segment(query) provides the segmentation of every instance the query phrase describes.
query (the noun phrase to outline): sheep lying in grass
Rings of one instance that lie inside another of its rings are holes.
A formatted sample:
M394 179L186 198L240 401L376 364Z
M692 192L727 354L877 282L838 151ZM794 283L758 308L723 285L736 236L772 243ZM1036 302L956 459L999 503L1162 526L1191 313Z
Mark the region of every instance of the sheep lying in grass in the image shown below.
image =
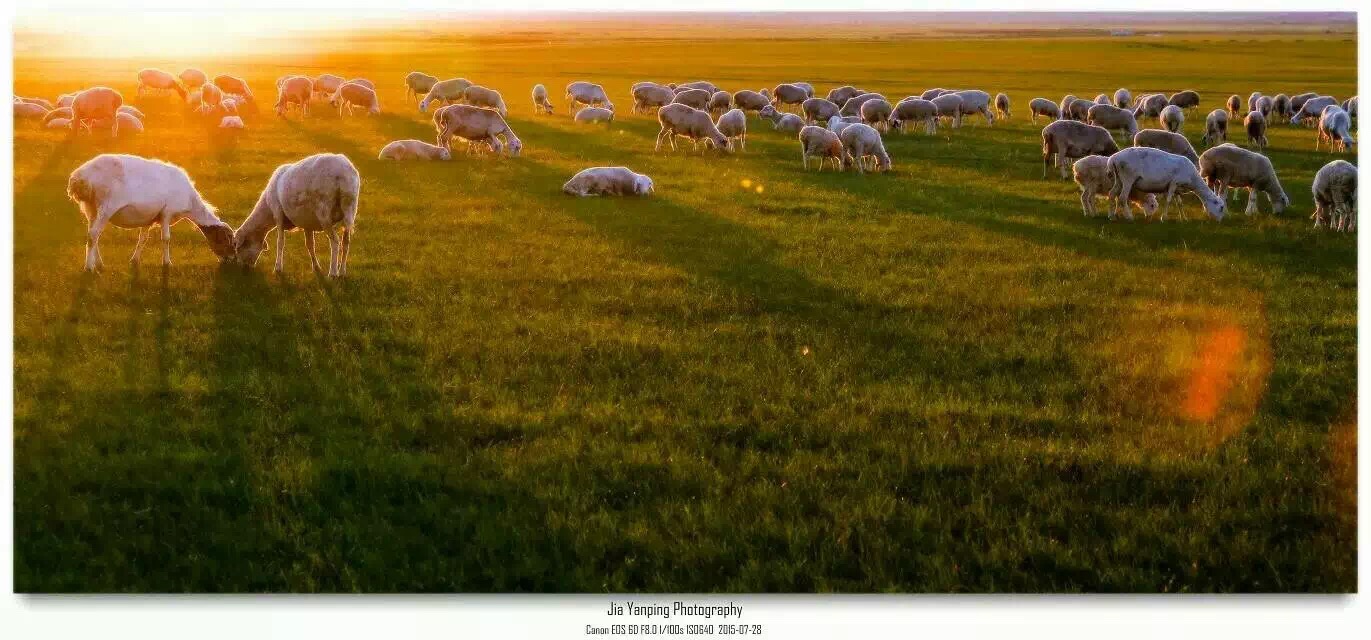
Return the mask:
M285 79L280 86L277 100L275 104L275 111L278 116L285 117L288 110L293 105L298 107L302 115L307 116L309 112L309 103L315 91L313 82L310 78L303 76L294 76Z
M437 77L418 71L412 71L406 75L405 79L406 93L406 103L413 101L417 101L421 96L426 95L439 80Z
M118 109L123 103L122 96L115 90L105 87L94 87L80 92L74 97L71 107L73 114L73 132L83 127L91 129L97 124L109 123L111 137L117 137L120 122L116 116Z
M471 82L463 78L453 78L434 83L419 104L420 112L426 112L431 104L440 103L447 105L455 103L463 99L463 93L467 87L473 86Z
M1318 135L1316 141L1316 151L1320 148L1320 143L1325 141L1328 143L1330 152L1345 151L1351 150L1355 144L1355 140L1350 133L1351 124L1349 114L1340 107L1336 106L1325 107L1318 126Z
M1119 130L1126 139L1130 139L1139 131L1135 116L1131 110L1116 107L1111 104L1096 104L1087 112L1086 123L1112 130Z
M730 151L730 140L722 133L710 118L707 112L679 103L674 103L662 108L658 111L658 120L661 128L657 136L654 151L659 151L664 141L669 143L672 150L676 151L675 136L683 136L691 139L694 147L698 148L699 141L703 140L723 151Z
M1222 200L1226 201L1230 194L1229 190L1245 188L1250 192L1245 214L1250 215L1258 211L1258 193L1266 193L1274 213L1279 214L1290 204L1290 200L1280 184L1271 161L1262 155L1229 143L1209 148L1200 156L1199 173Z
M1206 132L1201 141L1207 145L1212 145L1226 142L1228 123L1228 112L1222 109L1215 109L1209 113L1206 119Z
M461 138L474 143L486 143L498 154L508 153L511 157L518 157L522 148L522 143L499 113L493 110L467 105L456 104L443 107L434 113L434 122L438 133L436 143L438 147L449 148L453 137Z
M1224 201L1210 190L1194 165L1186 158L1157 149L1145 147L1132 147L1118 152L1108 159L1108 170L1112 184L1110 192L1111 200L1110 217L1114 218L1120 207L1127 214L1128 206L1125 200L1135 192L1166 195L1160 220L1165 221L1169 211L1169 205L1181 190L1191 191L1199 197L1208 213L1216 220L1221 220L1224 214Z
M599 106L613 110L613 106L603 88L597 84L581 81L577 81L567 84L565 98L569 104L568 108L574 110L580 105L591 106Z
M831 159L835 169L840 171L844 153L843 144L837 134L824 128L812 125L803 127L798 135L802 150L802 160L804 168L808 169L808 160L812 157L819 157L819 170L822 171L824 166Z
M171 265L171 227L182 219L189 219L200 229L215 253L225 260L234 256L233 232L216 214L214 207L203 199L184 170L168 163L123 154L101 154L78 167L68 179L67 194L78 206L88 223L88 238L84 270L92 271L103 264L98 244L101 233L107 225L140 230L130 262L138 263L149 227L160 224L163 250L162 265Z
M313 269L321 271L315 251L315 233L322 232L327 235L330 245L329 277L342 277L346 275L351 242L357 214L360 190L360 177L355 167L346 156L338 154L317 154L295 162L281 165L275 169L251 213L233 235L235 260L245 266L252 267L267 245L266 237L271 230L276 229L276 256L273 272L279 274L284 270L285 232L295 229L302 229ZM342 226L341 239L334 227Z
M554 112L554 107L550 100L546 87L542 84L535 84L532 90L532 98L535 115L545 113L551 116Z
M599 107L584 107L577 112L574 117L574 121L580 123L612 123L614 119L615 113L611 110Z
M1268 141L1266 135L1266 121L1260 112L1255 110L1248 113L1244 120L1244 126L1247 136L1248 145L1255 145L1258 150L1264 150L1268 145Z
M1193 147L1185 136L1175 133L1153 129L1146 129L1136 133L1133 139L1133 146L1149 147L1163 150L1187 158L1198 167L1199 157Z
M1058 104L1044 98L1038 97L1030 101L1029 106L1032 120L1035 124L1039 116L1044 116L1052 120L1059 119L1060 110Z
M801 105L801 110L807 123L825 123L832 117L839 115L840 111L840 107L836 104L824 98L816 98L806 99Z
M429 160L446 161L451 160L451 151L447 148L441 147L418 140L408 139L393 141L385 145L378 154L378 159L385 160Z
M1108 157L1093 155L1078 159L1073 165L1073 176L1081 191L1080 198L1083 214L1088 217L1098 215L1095 199L1098 196L1108 196L1112 187L1112 180L1108 173ZM1136 191L1130 192L1129 202L1140 207L1145 217L1153 216L1159 205L1154 194L1146 194ZM1126 217L1132 220L1131 209L1127 211Z
M580 197L601 196L650 195L655 189L651 178L643 174L636 173L625 167L594 167L580 171L562 186L563 193Z
M1042 138L1043 178L1047 177L1048 167L1055 161L1060 170L1062 179L1066 178L1068 165L1073 163L1077 159L1092 155L1101 155L1108 156L1117 152L1119 148L1108 129L1071 120L1057 120L1044 127L1041 134Z
M175 76L167 72L155 69L143 69L138 72L138 84L135 95L141 98L145 93L175 91L183 102L187 97L188 93Z
M1311 189L1316 207L1311 217L1315 220L1315 228L1326 223L1330 228L1340 232L1355 232L1357 208L1357 186L1358 170L1356 166L1344 160L1335 160L1322 167L1316 174Z
M380 114L381 110L378 97L374 90L360 84L352 82L345 82L330 98L330 105L338 109L340 118L346 110L348 115L352 115L355 107L364 107L368 115Z
M928 135L936 133L938 114L938 108L936 104L930 101L915 97L911 97L900 101L893 109L888 120L888 126L903 132L905 122L922 122Z
M508 110L502 96L498 91L477 85L473 85L463 90L463 98L466 103L473 106L489 108L495 110L502 116L508 116Z
M844 167L850 167L855 165L860 174L865 172L869 163L871 169L883 172L891 170L891 160L885 149L879 132L870 126L862 123L854 123L838 134L844 148Z
M1184 114L1182 109L1176 105L1166 105L1160 114L1159 121L1162 127L1167 131L1175 133L1181 131L1185 119Z

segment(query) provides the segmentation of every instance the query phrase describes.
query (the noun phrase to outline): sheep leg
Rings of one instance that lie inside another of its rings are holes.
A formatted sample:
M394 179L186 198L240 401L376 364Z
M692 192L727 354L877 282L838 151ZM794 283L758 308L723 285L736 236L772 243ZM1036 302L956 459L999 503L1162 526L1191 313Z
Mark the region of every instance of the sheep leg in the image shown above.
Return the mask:
M332 226L325 231L328 237L330 245L330 264L328 272L329 277L337 277L339 275L339 260L340 256L339 252L340 244L338 235Z
M86 271L94 271L99 263L99 258L98 243L99 237L113 212L108 215L99 215L92 221L88 230L88 237L85 268Z
M1169 207L1175 195L1176 185L1174 182L1168 185L1166 193L1165 203L1161 219L1164 223L1169 212Z
M802 150L802 163L805 170L809 169L808 168L808 154ZM822 166L820 169L822 170Z
M129 262L136 265L140 261L141 253L145 243L148 227L143 227L138 230L138 234L134 250Z
M276 228L276 238L277 242L276 251L276 258L273 271L276 274L281 274L284 269L284 257L285 235L284 220L278 216Z
M1082 189L1080 196L1080 200L1084 217L1088 217L1092 215L1093 195L1093 190L1086 188L1088 189Z
M348 224L343 227L341 238L339 276L341 277L346 276L348 259L350 252L350 240L352 233L351 225Z
M305 239L306 249L310 259L312 267L315 272L319 272L321 268L316 256L316 240L315 236L316 232L307 230L305 232Z
M1247 215L1251 215L1257 212L1258 206L1258 195L1254 187L1248 187L1248 202L1244 213Z

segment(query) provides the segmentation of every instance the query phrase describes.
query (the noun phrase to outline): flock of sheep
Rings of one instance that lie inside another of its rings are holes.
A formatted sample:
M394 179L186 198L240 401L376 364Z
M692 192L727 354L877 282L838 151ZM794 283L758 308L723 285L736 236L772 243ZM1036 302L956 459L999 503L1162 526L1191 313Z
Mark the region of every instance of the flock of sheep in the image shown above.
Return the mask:
M1199 155L1181 131L1202 101L1195 91L1134 96L1124 89L1088 100L1069 95L1058 102L1036 97L1029 104L1032 120L1051 119L1042 131L1043 178L1054 161L1065 179L1069 164L1079 188L1083 214L1096 215L1095 197L1110 197L1109 218L1121 214L1132 220L1132 204L1151 217L1164 196L1163 221L1180 193L1192 192L1215 220L1223 218L1230 190L1248 190L1247 215L1257 212L1258 194L1265 194L1276 214L1291 204L1265 151L1267 123L1315 124L1317 148L1327 142L1330 150L1351 150L1358 97L1342 101L1315 94L1233 97L1206 116L1203 143L1211 147ZM149 228L160 226L164 265L170 265L170 226L184 218L194 222L223 261L254 265L275 229L276 273L283 269L285 231L301 228L315 270L315 233L325 233L331 245L329 277L344 276L361 188L357 169L344 155L318 154L276 168L248 219L235 231L218 218L184 170L171 164L130 155L102 154L82 165L69 177L68 192L89 222L85 269L102 266L98 238L107 225L140 230L132 260L138 261ZM642 82L632 85L632 113L655 113L660 126L654 149L675 148L678 136L725 152L746 147L749 112L798 138L804 168L815 158L822 168L888 171L892 165L882 135L915 124L931 135L944 120L957 129L965 116L982 116L988 124L1010 116L1010 98L977 90L932 89L892 104L884 95L844 85L819 98L809 82L782 83L770 89L726 91L708 81L681 83ZM434 106L435 143L402 139L385 144L378 157L390 160L450 160L454 138L465 142L467 153L488 150L517 158L523 145L505 119L509 110L499 92L461 78L445 79L414 71L405 77L406 95L424 113ZM241 113L257 113L255 96L243 79L188 69L177 76L157 69L140 70L137 94L173 93L208 124L230 131L245 128ZM77 132L108 128L111 135L143 129L144 115L112 88L95 87L59 97L55 104L39 98L14 98L15 117L41 119L44 126ZM374 83L325 73L317 77L294 75L277 79L276 115L284 117L293 110L306 117L313 101L326 100L343 115L360 108L370 115L382 111ZM1354 231L1357 168L1337 159L1319 170L1313 184L1315 226ZM576 196L651 194L652 179L623 167L592 167L575 174L562 190ZM579 123L612 122L616 109L601 85L580 81L568 84L563 97ZM534 113L551 115L557 109L540 83L531 90ZM1229 121L1241 117L1251 150L1227 142ZM1155 118L1160 128L1139 130L1139 120ZM1130 146L1120 149L1115 132Z

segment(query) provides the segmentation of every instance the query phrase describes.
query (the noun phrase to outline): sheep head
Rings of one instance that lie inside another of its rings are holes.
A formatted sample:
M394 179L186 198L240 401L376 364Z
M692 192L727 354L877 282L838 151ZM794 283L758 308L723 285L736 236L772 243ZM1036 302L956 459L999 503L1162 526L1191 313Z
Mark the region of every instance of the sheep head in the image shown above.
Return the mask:
M236 257L235 240L233 230L226 224L215 224L213 225L200 225L199 228L209 243L212 250L223 261L228 262Z
M233 254L231 261L246 267L254 266L260 254L267 248L266 236L269 229L265 229L258 233L233 233Z

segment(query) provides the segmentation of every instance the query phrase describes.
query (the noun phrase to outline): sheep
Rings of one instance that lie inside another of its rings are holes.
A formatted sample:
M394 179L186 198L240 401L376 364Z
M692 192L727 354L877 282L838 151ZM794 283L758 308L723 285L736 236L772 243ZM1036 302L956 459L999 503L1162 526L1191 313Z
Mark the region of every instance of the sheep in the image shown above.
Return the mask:
M1168 99L1165 95L1159 94L1151 94L1139 98L1135 110L1135 117L1158 117L1167 105L1169 106Z
M1119 108L1128 108L1132 102L1132 94L1125 88L1119 88L1114 94L1114 105Z
M1162 111L1159 116L1159 121L1161 125L1165 130L1173 133L1181 131L1185 119L1183 111L1178 105L1167 105Z
M1291 111L1294 113L1299 113L1302 109L1304 103L1311 99L1318 97L1318 94L1313 92L1306 92L1291 97Z
M860 115L863 122L873 127L883 130L887 127L886 122L892 113L893 109L892 105L884 99L872 99L863 103L860 108Z
M66 129L71 127L72 119L65 117L56 117L50 120L44 120L44 127L51 129Z
M534 84L532 91L532 100L535 114L545 113L551 115L554 111L554 107L550 101L546 87L542 84Z
M393 141L385 145L381 150L378 156L380 160L429 160L447 161L451 160L451 151L447 148L434 145L419 140L409 139Z
M1351 126L1349 114L1340 107L1335 105L1326 107L1320 119L1318 127L1318 136L1316 140L1316 150L1318 150L1321 142L1326 140L1329 144L1330 152L1351 150L1355 142L1349 131Z
M932 88L924 91L919 97L922 99L931 101L936 98L942 95L954 92L941 88Z
M1315 229L1324 223L1331 229L1341 232L1345 231L1350 232L1355 230L1357 202L1357 184L1358 170L1356 166L1344 160L1334 160L1320 169L1314 178L1311 189L1316 207L1311 217L1315 220Z
M436 145L448 149L453 137L459 137L472 142L485 142L498 154L503 154L507 149L511 157L518 157L522 148L522 143L499 113L493 110L467 105L448 105L435 112L434 120L438 133ZM502 145L501 138L506 139Z
M1072 113L1071 106L1078 98L1073 94L1066 94L1058 104L1059 119L1072 119Z
M996 116L1005 119L1010 119L1010 99L1005 93L999 93L995 98L995 112Z
M596 167L585 169L577 173L563 185L562 190L565 194L583 197L607 195L613 196L630 195L649 195L654 192L653 179L643 174L636 173L625 167Z
M1108 94L1102 93L1096 96L1093 102L1098 105L1112 105L1113 103L1112 98Z
M842 106L848 99L867 92L849 85L845 85L831 90L826 96L826 99L835 104Z
M1290 108L1290 98L1285 94L1279 94L1272 99L1272 105L1271 114L1277 117L1288 119L1294 115ZM1271 120L1274 122L1274 118Z
M815 98L806 99L801 105L801 109L807 123L827 122L831 118L839 114L841 109L838 105L831 101L824 98Z
M759 92L748 90L740 90L732 95L732 107L746 111L756 111L760 113L764 108L771 105L771 101L765 96Z
M314 90L320 98L326 98L337 92L337 91L346 81L343 77L333 74L319 74L319 76L313 79L312 84Z
M1071 120L1057 120L1044 127L1041 134L1042 138L1043 178L1047 178L1047 170L1055 158L1062 178L1066 178L1067 165L1077 159L1091 155L1101 155L1108 156L1117 152L1119 148L1108 129Z
M464 78L453 78L434 83L419 104L419 112L426 112L430 104L441 102L446 105L454 103L463 99L463 91L474 84Z
M908 121L916 122L923 121L926 134L931 135L936 133L939 108L934 102L915 97L911 97L901 101L894 107L888 121L891 127L903 131L904 123Z
M1198 167L1198 155L1186 137L1180 134L1154 129L1145 129L1136 133L1133 139L1133 145L1160 149L1187 158Z
M76 93L61 94L55 104L55 108L69 107L73 104Z
M1205 128L1206 132L1201 141L1207 145L1215 145L1226 141L1228 122L1229 119L1228 112L1223 109L1215 109L1207 115Z
M1112 187L1112 181L1108 173L1108 157L1093 155L1078 159L1073 165L1073 176L1081 191L1080 198L1083 214L1088 217L1098 214L1095 204L1095 198L1102 195L1107 197ZM1144 194L1135 190L1130 193L1129 201L1141 208L1145 217L1152 217L1159 205L1154 194ZM1127 216L1131 219L1131 210Z
M694 146L698 148L698 142L702 139L723 151L730 151L730 141L718 128L706 112L681 103L673 103L658 110L658 120L661 128L657 136L654 152L659 151L664 141L669 142L672 150L676 150L675 137L679 135L690 138Z
M117 137L119 125L119 121L116 115L118 109L123 103L123 97L116 91L106 87L93 87L80 92L74 97L71 107L73 114L73 132L83 126L89 129L97 122L101 123L109 122L111 137Z
M245 81L236 77L225 75L218 75L213 80L213 84L227 94L236 94L241 95L249 99L253 99L253 94Z
M634 102L633 113L645 113L653 109L658 109L671 103L675 97L674 92L666 86L647 83L640 86L636 85L633 90Z
M1350 119L1357 119L1358 115L1359 96L1354 96L1343 102L1342 107L1348 114Z
M1296 115L1289 120L1293 124L1299 124L1303 121L1317 123L1318 119L1321 115L1325 107L1338 104L1335 98L1328 96L1318 96L1307 100L1303 103Z
M1089 116L1089 110L1093 107L1098 105L1094 102L1086 99L1076 98L1069 106L1070 113L1068 119L1084 122Z
M1256 101L1256 111L1258 111L1269 121L1271 121L1274 103L1271 97L1263 96Z
M860 109L863 104L868 101L878 99L887 100L882 94L869 92L850 98L842 104L840 111L840 115L849 116L856 116L860 115Z
M426 95L439 80L437 77L418 71L412 71L405 76L406 95L405 98L407 103L411 101L417 101L421 95Z
M340 86L330 98L330 105L338 109L340 118L347 110L348 115L352 115L354 107L358 106L365 107L368 115L380 114L381 110L377 96L374 90L353 82L347 82Z
M847 127L860 122L860 116L834 116L827 122L827 129L835 134L839 134Z
M357 217L361 182L358 171L345 155L322 153L279 166L275 169L249 216L233 234L235 262L251 268L267 245L266 239L269 232L276 229L276 254L273 272L280 275L284 270L285 232L299 228L304 232L306 248L315 272L321 271L315 252L315 233L322 232L327 235L330 245L329 278L340 278L346 275L352 237ZM341 239L334 227L342 225Z
M613 123L615 113L611 110L600 107L584 107L577 112L574 116L574 121L578 123Z
M463 99L465 103L474 106L494 109L502 116L508 116L508 110L501 95L498 91L478 85L472 85L463 90Z
M208 82L208 77L203 71L193 68L187 68L180 73L178 77L185 88L192 89L198 88Z
M374 92L376 91L376 87L374 83L368 79L362 78L354 78L346 81L346 83L353 83L358 84L372 90Z
M65 120L69 123L74 116L70 107L60 107L47 112L43 117L42 124L51 128L56 128L49 126L52 121L60 119Z
M807 98L815 97L815 90L812 84L805 82L791 82L791 84L802 89L806 94ZM763 91L767 91L764 88Z
M167 72L155 69L143 69L138 72L138 85L135 93L140 99L146 92L157 91L175 91L183 101L187 98L188 93L175 76Z
M952 94L962 98L961 114L968 115L981 114L985 118L988 125L993 125L995 117L991 109L991 96L986 92L978 90L963 90Z
M144 125L142 120L127 112L121 111L117 111L115 117L118 122L119 130L126 133L141 134L144 130Z
M1290 200L1281 186L1271 161L1264 156L1230 143L1209 148L1201 155L1199 166L1200 174L1221 199L1226 201L1229 195L1229 189L1247 188L1249 197L1245 212L1248 216L1258 211L1258 192L1265 193L1272 206L1273 213L1280 214L1290 204Z
M1130 109L1116 107L1111 104L1096 104L1090 108L1085 119L1085 123L1111 130L1119 130L1123 135L1125 140L1130 139L1138 132L1138 127L1134 113Z
M199 106L217 106L223 101L223 92L214 84L207 83L201 86Z
M730 109L733 98L732 94L723 90L713 93L708 101L706 110L712 114L721 114Z
M706 91L711 95L721 89L712 83L705 81L694 81L677 85L675 88L678 92L682 90L695 89Z
M1242 114L1242 101L1240 96L1236 95L1231 95L1226 103L1229 115L1233 117L1237 117Z
M816 157L820 158L819 169L821 172L826 162L831 159L836 169L840 169L844 154L844 148L838 134L821 127L811 125L803 127L798 135L802 150L802 158L803 166L807 170L809 157Z
M1186 158L1158 149L1146 147L1133 147L1117 152L1108 159L1108 170L1112 184L1110 192L1111 201L1110 218L1114 218L1119 209L1128 214L1128 206L1125 201L1136 193L1166 194L1160 221L1165 221L1172 201L1180 190L1191 191L1199 197L1206 211L1216 220L1222 220L1225 212L1224 200L1210 190L1194 165Z
M800 116L793 114L775 112L775 116L772 120L773 126L773 130L789 133L798 133L806 126L804 121Z
M771 105L780 107L786 105L799 105L813 96L812 88L807 90L803 87L794 84L784 83L775 86L772 92Z
M862 123L854 123L838 134L844 149L844 167L855 166L860 173L865 173L865 164L868 159L873 160L873 168L883 172L891 170L891 161L885 149L879 132L870 126Z
M146 118L144 114L134 106L125 104L127 105L121 105L116 111L116 113L124 113L136 118L143 122Z
M165 162L125 154L101 154L81 165L70 175L66 193L77 205L88 223L88 236L84 269L91 272L104 265L98 244L102 231L110 224L120 228L140 230L130 262L138 263L149 227L160 225L163 251L162 263L165 268L171 265L171 227L182 219L188 219L199 228L215 254L224 260L234 256L233 233L229 226L217 217L215 208L201 197L187 173L179 167Z
M309 111L309 102L315 91L313 82L310 78L303 76L294 76L286 79L281 85L275 105L275 111L278 116L285 117L288 109L293 104L298 106L302 115L308 116Z
M14 101L42 106L46 110L52 110L56 107L49 101L45 99L37 98L16 97Z
M953 94L945 94L935 98L931 101L938 109L938 113L939 117L947 117L951 119L953 128L960 128L962 117L962 99L959 95Z
M1192 90L1183 90L1172 95L1168 100L1168 104L1172 106L1176 106L1183 110L1194 110L1200 105L1201 99L1198 93Z
M1264 94L1260 92L1253 92L1248 96L1247 103L1247 108L1248 112L1256 110L1257 106L1256 107L1257 102Z
M1244 127L1247 135L1247 139L1249 146L1255 144L1259 150L1265 149L1268 145L1268 141L1266 135L1266 123L1265 119L1259 111L1250 111L1244 120Z
M1032 122L1036 123L1039 116L1044 116L1054 120L1058 119L1060 112L1058 104L1044 98L1036 97L1029 104Z
M677 92L673 100L673 103L686 105L699 110L707 110L712 93L704 89L700 89L688 88Z
M17 120L21 118L42 118L47 115L49 111L40 105L16 101L13 103L14 117Z
M565 98L568 103L568 108L573 110L579 105L583 104L587 106L600 106L613 110L613 105L604 90L600 85L582 81L578 81L567 84Z
M217 128L224 129L233 129L238 130L245 129L246 127L244 122L240 116L229 115L222 117Z

